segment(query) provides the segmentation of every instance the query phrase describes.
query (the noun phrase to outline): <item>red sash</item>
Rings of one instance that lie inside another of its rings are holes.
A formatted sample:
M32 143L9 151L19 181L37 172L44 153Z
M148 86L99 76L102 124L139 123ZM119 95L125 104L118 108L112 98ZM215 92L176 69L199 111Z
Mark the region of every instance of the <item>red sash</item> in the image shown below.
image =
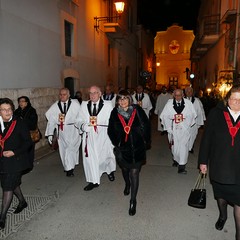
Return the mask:
M5 136L2 138L2 136L0 133L0 143L1 151L0 156L1 158L4 148L4 146L5 140L9 138L12 133L14 129L16 124L16 120L13 120Z
M125 142L127 142L129 132L130 132L132 124L136 114L136 109L134 109L132 114L129 120L128 125L126 123L122 115L118 113L118 116L124 129L124 131L126 134L125 138Z
M239 129L240 125L240 121L239 120L235 127L233 127L233 125L229 115L229 113L224 111L224 115L228 126L229 132L232 138L232 146L234 146L234 139Z

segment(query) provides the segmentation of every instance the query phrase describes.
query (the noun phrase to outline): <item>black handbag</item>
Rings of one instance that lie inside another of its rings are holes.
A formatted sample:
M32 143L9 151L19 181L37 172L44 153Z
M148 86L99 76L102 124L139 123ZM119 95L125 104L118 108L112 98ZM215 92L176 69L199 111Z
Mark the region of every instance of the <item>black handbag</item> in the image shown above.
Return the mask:
M195 208L199 208L202 209L206 208L206 190L205 186L206 174L204 174L200 172L198 176L197 180L193 189L191 190L190 195L188 199L188 205Z

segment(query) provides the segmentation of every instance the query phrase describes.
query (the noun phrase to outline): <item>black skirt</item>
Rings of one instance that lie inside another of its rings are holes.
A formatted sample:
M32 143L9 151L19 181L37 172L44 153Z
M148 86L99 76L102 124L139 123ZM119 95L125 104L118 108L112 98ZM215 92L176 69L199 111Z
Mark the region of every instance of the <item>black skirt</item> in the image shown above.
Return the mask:
M212 182L213 191L214 195L214 198L217 199L221 198L227 201L231 204L237 205L240 206L240 185L232 184L223 184L213 181Z
M20 172L16 172L18 173L4 173L0 174L1 188L2 186L3 191L14 191L16 188L17 187L21 185L21 181L22 173Z

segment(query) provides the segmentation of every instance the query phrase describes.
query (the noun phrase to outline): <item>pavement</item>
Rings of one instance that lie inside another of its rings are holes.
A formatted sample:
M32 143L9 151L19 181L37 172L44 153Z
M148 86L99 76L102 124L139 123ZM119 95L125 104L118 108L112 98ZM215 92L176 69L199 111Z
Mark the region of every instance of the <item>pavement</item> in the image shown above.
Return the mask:
M234 240L235 231L232 207L229 206L228 219L222 231L216 230L214 225L218 217L218 211L216 203L213 197L212 189L208 179L206 184L207 194L207 209L198 209L187 206L187 199L198 175L197 164L197 156L202 129L199 132L194 148L194 153L189 155L186 175L177 173L177 168L172 166L172 157L168 146L167 135L161 136L157 130L157 118L153 115L152 122L152 147L147 154L148 159L140 174L140 184L137 199L137 212L135 216L129 216L128 212L130 196L123 196L124 184L119 167L115 174L115 182L110 182L106 174L102 176L100 186L88 192L82 190L86 185L81 156L80 163L75 170L75 176L71 178L66 177L60 160L58 151L52 151L48 146L36 152L36 159L33 171L23 176L22 189L29 206L19 214L12 214L17 203L15 198L9 211L5 230L0 230L0 239L17 240L144 240Z

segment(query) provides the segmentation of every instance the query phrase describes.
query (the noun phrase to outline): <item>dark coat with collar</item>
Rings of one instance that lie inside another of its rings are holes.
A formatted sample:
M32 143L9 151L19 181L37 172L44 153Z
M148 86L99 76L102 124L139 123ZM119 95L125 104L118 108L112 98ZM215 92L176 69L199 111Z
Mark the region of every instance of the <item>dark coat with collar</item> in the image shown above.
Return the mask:
M0 146L0 151L4 150L5 151L9 150L14 151L15 155L11 157L4 157L1 153L0 162L0 173L9 173L22 172L30 168L31 168L31 162L29 159L29 150L32 146L32 142L29 131L25 123L19 119L16 123L15 127L12 133L8 139L6 139L3 150ZM6 132L5 130L3 134L0 130L2 136L4 137Z
M14 116L15 116L19 118L26 122L26 124L29 130L35 130L37 127L38 120L38 116L36 112L36 109L31 106L31 104L29 104L23 109L22 110L19 106L14 112Z
M123 157L123 162L118 162L120 166L130 168L137 168L146 162L146 145L150 145L151 139L151 135L150 122L147 116L142 108L135 104L134 107L137 111L133 122L126 143L125 140L126 134L123 127L118 115L117 107L114 108L111 113L110 120L109 118L108 134L113 145L120 147L121 152ZM128 122L125 118L125 122L128 123Z
M201 142L198 160L198 164L208 164L209 174L210 180L220 183L227 184L240 184L240 129L237 133L234 140L234 144L232 147L232 138L229 132L228 126L224 116L223 110L228 112L228 108L221 103L212 109L208 115ZM229 114L234 127L240 119L239 117L235 123L229 112Z

